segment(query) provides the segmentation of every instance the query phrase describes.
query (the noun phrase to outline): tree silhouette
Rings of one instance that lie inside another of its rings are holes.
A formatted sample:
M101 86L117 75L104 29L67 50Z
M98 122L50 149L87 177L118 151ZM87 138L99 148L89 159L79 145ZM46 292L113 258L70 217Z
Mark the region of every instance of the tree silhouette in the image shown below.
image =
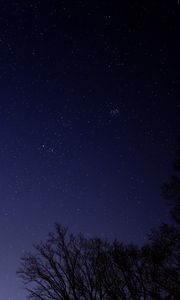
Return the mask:
M49 299L60 300L58 299L68 300L73 299L77 300L82 299L105 299L106 292L103 284L106 271L108 270L107 249L109 244L99 239L87 239L80 235L75 237L74 235L69 233L67 229L57 224L55 225L55 234L50 234L48 240L40 245L35 247L35 255L27 254L21 258L21 267L18 272L18 273L23 280L25 285L31 286L27 288L30 299L41 299L45 300Z
M34 254L27 254L21 258L21 267L18 272L27 287L29 299L54 300L116 300L120 299L127 300L136 300L165 299L176 300L180 298L180 253L180 242L178 229L164 224L158 231L152 232L150 236L151 243L141 248L132 245L126 246L116 241L110 244L101 239L87 239L81 235L77 236L70 234L66 228L56 224L55 229L55 233L51 234L46 242L36 246Z
M162 224L158 230L151 232L150 237L151 242L148 246L142 247L142 253L141 257L145 259L145 263L143 269L143 280L146 290L151 297L148 299L170 299L174 300L180 298L180 233L178 228L166 224Z
M143 247L139 247L132 245L124 245L116 241L109 243L99 238L88 239L81 235L74 235L69 233L68 229L56 223L54 233L50 234L46 242L34 247L34 254L28 253L21 258L21 265L18 274L23 280L28 292L29 299L38 300L147 300L175 300L180 299L180 190L180 142L174 165L174 174L169 182L163 185L163 191L164 197L170 201L172 208L171 214L176 222L176 226L172 226L165 224L161 225L159 229L152 231L149 237L149 243Z
M173 166L173 174L169 182L165 183L162 188L164 198L168 200L168 202L171 207L171 214L173 218L178 225L180 225L180 138L179 136L178 141L177 150L175 160Z

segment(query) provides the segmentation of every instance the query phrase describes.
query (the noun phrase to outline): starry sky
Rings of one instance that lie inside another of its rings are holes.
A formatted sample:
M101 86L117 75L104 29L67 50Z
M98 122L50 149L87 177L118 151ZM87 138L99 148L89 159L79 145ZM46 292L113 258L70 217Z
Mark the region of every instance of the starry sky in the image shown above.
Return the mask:
M0 5L0 236L1 240L0 255L0 300L22 300L27 299L16 274L20 256L26 251L31 250L33 244L44 239L56 221L68 226L73 233L81 232L88 236L96 235L110 239L117 238L125 243L143 244L147 241L146 235L152 227L157 227L160 223L169 221L167 206L161 196L161 184L170 177L175 150L176 138L179 133L179 118L180 106L178 90L180 63L179 57L180 49L179 36L180 2L176 0L168 1L100 1L76 0L17 1L1 0Z

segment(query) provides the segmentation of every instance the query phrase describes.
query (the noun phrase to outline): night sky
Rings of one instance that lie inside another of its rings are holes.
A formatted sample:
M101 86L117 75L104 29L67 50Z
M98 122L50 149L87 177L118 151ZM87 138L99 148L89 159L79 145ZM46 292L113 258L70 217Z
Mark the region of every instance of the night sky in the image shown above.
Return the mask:
M180 67L180 48L179 37L180 1L95 1L91 0L63 1L59 0L33 1L2 1L0 3L0 236L1 240L0 255L0 300L26 300L21 282L16 275L20 257L24 252L32 249L32 244L44 240L48 232L52 230L55 221L68 226L71 231L84 233L88 237L97 235L111 240L117 238L126 244L131 242L141 245L147 241L146 235L152 227L157 227L160 223L169 221L168 208L161 196L161 184L170 177L175 150L176 138L178 134L180 105L178 90Z

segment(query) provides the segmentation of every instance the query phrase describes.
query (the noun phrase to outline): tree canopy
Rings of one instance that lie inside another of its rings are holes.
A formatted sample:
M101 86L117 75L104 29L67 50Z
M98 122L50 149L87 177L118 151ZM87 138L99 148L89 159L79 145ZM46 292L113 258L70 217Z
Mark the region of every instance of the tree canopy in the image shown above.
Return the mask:
M164 225L157 231L151 233L150 238L152 243L140 248L132 245L126 246L116 241L110 243L98 238L88 239L81 235L76 236L72 234L65 228L58 224L56 224L54 233L50 234L46 242L34 247L34 254L27 254L21 258L21 266L18 273L23 280L27 288L30 299L52 300L98 300L121 299L125 300L154 299L176 299L180 298L180 245L179 232L176 228Z
M162 188L163 188L163 194L164 198L168 200L168 204L170 205L171 209L171 215L175 221L176 223L180 225L180 138L179 136L177 147L176 155L175 160L173 166L173 173L170 180L166 183L165 182Z
M82 235L75 235L69 232L69 230L59 224L55 224L54 232L50 234L45 242L35 246L33 253L27 253L21 259L21 265L17 273L21 277L28 292L29 299L38 300L118 300L175 300L180 299L180 189L180 148L179 146L174 166L174 173L170 181L163 185L163 194L165 198L169 200L172 208L171 213L176 222L175 226L163 224L158 229L151 232L149 236L149 242L146 246L139 247L132 245L124 245L118 241L111 242L111 243L99 238L87 238Z

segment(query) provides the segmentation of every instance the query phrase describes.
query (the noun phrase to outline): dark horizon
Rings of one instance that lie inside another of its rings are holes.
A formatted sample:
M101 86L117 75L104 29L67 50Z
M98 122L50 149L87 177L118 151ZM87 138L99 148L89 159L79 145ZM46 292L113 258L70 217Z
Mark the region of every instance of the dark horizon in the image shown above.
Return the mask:
M179 1L164 2L156 1L135 3L128 1L122 4L112 1L59 1L2 1L0 8L0 114L1 136L0 140L1 242L0 298L4 300L24 300L25 294L20 288L21 282L16 275L20 257L26 251L32 250L32 244L43 240L56 222L69 227L70 231L88 236L100 236L111 240L116 238L125 243L133 243L141 245L147 242L147 235L152 228L156 228L163 222L170 222L169 209L161 195L161 185L170 178L176 149L176 140L179 133L179 114L180 106L178 90L179 78L179 55L180 51L179 34L179 18L180 6Z

